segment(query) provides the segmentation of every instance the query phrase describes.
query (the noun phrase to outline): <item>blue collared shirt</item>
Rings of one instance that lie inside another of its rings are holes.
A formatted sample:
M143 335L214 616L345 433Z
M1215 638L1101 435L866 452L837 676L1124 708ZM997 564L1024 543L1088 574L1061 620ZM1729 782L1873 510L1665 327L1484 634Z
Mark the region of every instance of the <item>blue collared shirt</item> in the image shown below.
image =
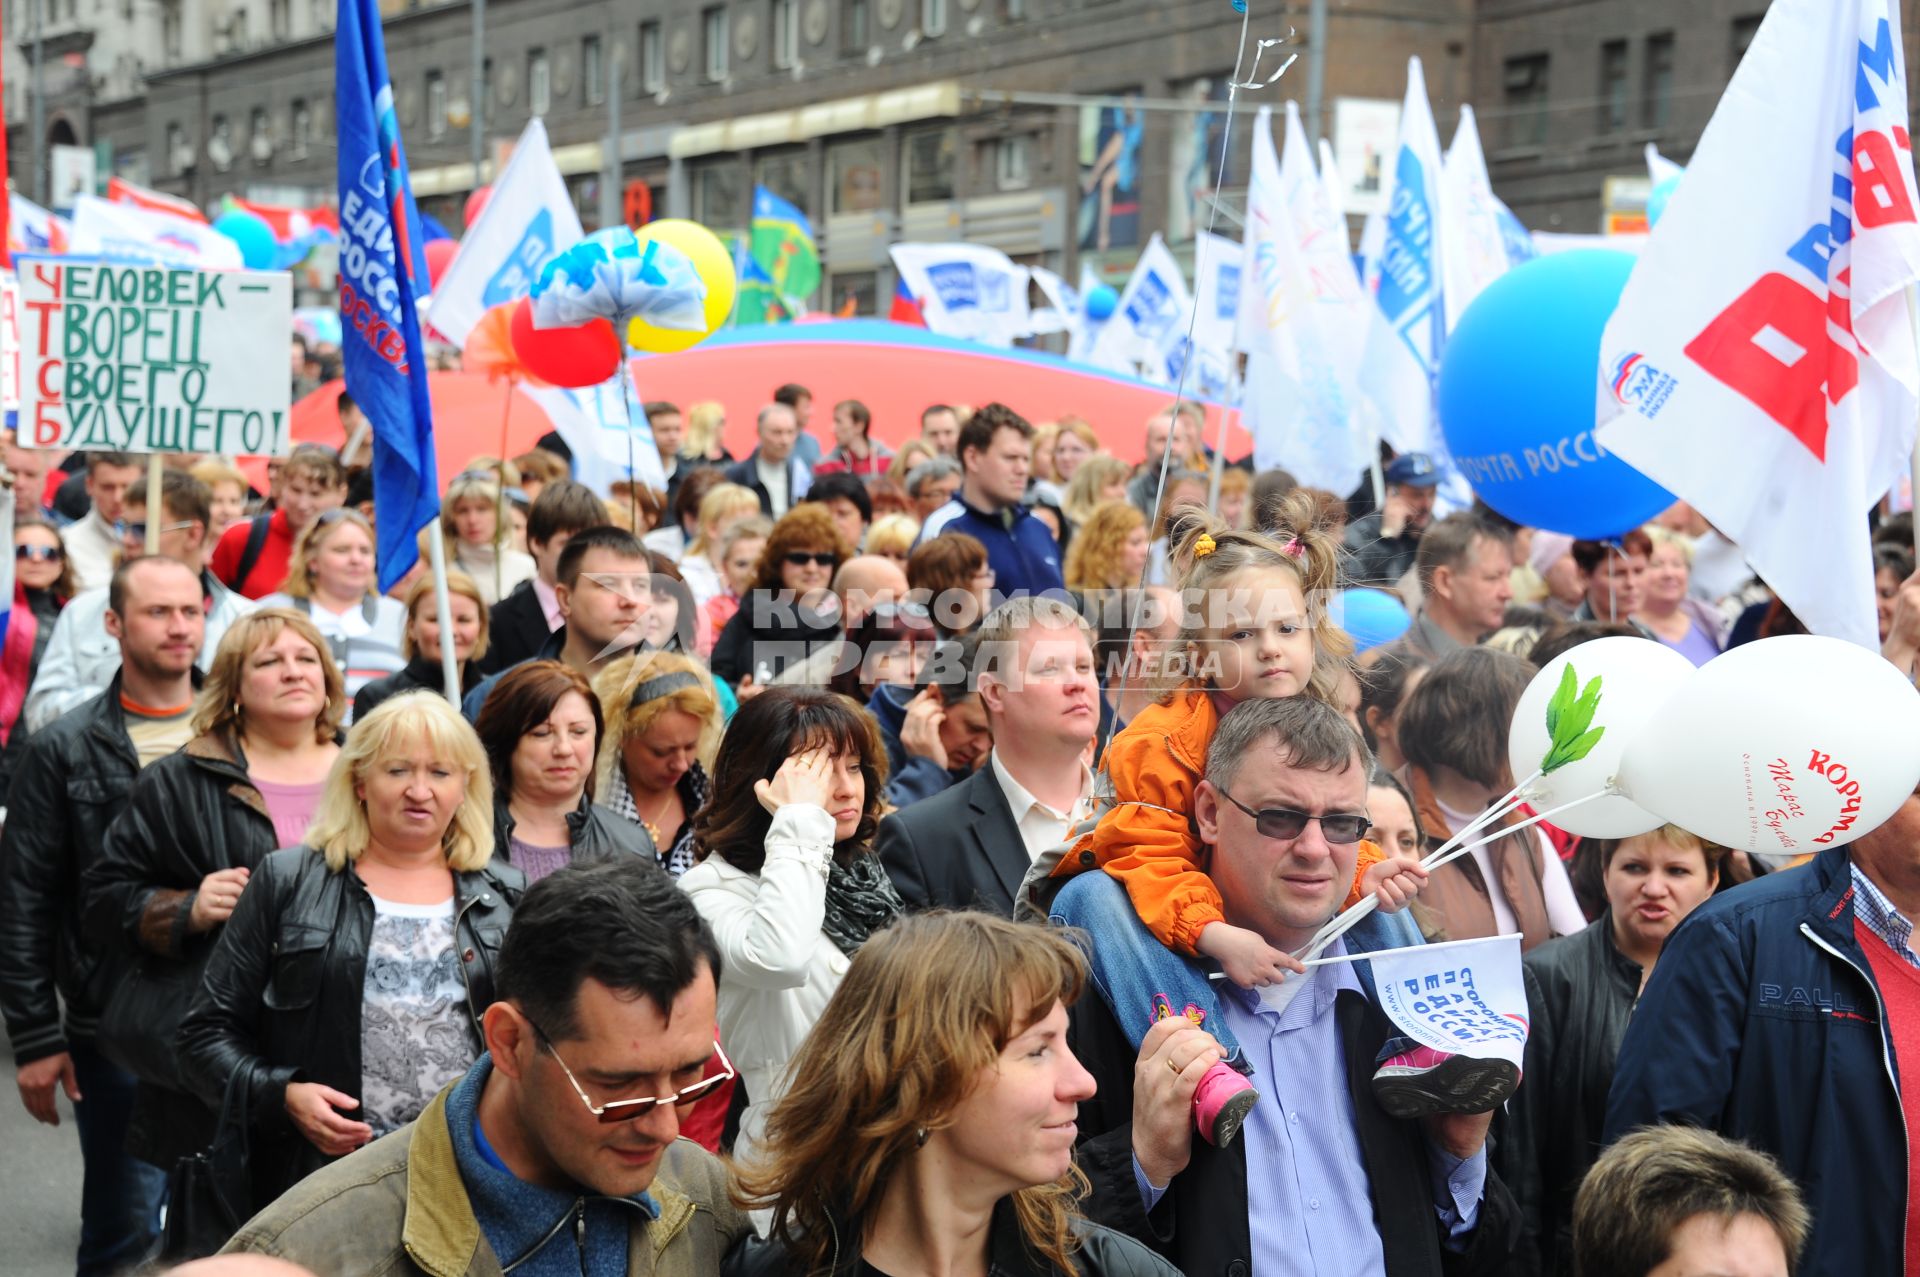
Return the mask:
M1854 892L1854 914L1872 933L1909 964L1920 968L1920 960L1910 948L1913 925L1887 898L1857 865L1850 867Z
M1261 1097L1240 1132L1247 1158L1248 1214L1254 1269L1262 1277L1373 1277L1384 1274L1384 1258L1347 1078L1345 1050L1333 1010L1340 991L1364 992L1349 962L1316 967L1284 1010L1265 1009L1256 993L1221 982L1220 1012L1245 1049ZM1485 1147L1466 1160L1458 1159L1429 1144L1435 1211L1451 1249L1460 1247L1476 1225L1486 1172ZM1136 1180L1149 1210L1163 1193L1147 1183L1136 1162ZM1326 956L1343 954L1344 944L1335 943Z

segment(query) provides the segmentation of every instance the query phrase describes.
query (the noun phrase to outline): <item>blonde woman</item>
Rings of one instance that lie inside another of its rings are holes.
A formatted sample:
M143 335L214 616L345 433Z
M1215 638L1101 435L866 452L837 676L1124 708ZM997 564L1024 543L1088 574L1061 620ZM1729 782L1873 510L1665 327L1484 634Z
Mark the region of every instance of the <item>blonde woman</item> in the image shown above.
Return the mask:
M709 600L726 591L727 585L717 561L721 541L727 531L744 520L761 514L758 497L752 489L733 483L720 483L708 491L699 504L695 533L679 559L678 566L696 608L704 610Z
M1070 590L1107 590L1139 587L1149 557L1150 545L1145 515L1127 501L1103 503L1080 526L1069 547L1064 571L1065 585Z
M404 638L407 614L401 602L375 593L374 532L365 517L350 509L327 510L299 535L282 592L261 599L262 607L287 607L307 615L327 640L351 698L373 680L405 669Z
M1060 418L1051 453L1054 482L1063 492L1083 463L1090 457L1103 450L1098 435L1084 418L1073 414Z
M516 587L536 574L535 560L512 547L512 528L501 516L501 490L495 473L470 470L452 479L442 503L442 526L451 562L475 580L488 607L505 598Z
M675 652L642 652L611 662L593 681L605 727L595 773L601 805L637 824L649 836L662 864L676 880L695 863L694 819L711 794L710 774L724 725L721 705L710 674L702 663Z
M1109 502L1126 500L1126 486L1132 472L1127 464L1106 453L1097 453L1082 462L1066 488L1062 503L1065 514L1077 526L1087 520L1099 505Z
M354 719L361 718L392 696L422 688L444 694L444 675L441 646L441 625L434 581L430 575L421 575L407 590L404 602L408 622L402 638L402 653L408 663L401 671L365 684L352 699ZM488 651L491 612L478 585L462 571L448 572L448 590L454 651L462 696L484 677L480 663Z
M441 1088L461 1076L480 1054L479 1013L493 1001L494 964L523 881L515 869L493 866L492 790L488 761L473 729L443 697L418 691L391 699L354 727L330 775L304 845L271 853L255 869L215 948L178 1038L182 1076L203 1101L218 1106L236 1073L244 1073L252 1123L250 1164L256 1207L320 1166L412 1121Z
M226 528L244 519L250 488L247 478L241 471L216 459L207 459L193 466L189 473L208 487L211 499L207 535L207 544L216 544Z
M735 1164L736 1199L771 1214L770 1236L750 1239L726 1270L735 1277L794 1277L815 1273L984 1272L1003 1277L1171 1277L1177 1271L1138 1242L1088 1221L1077 1208L1088 1182L1074 1164L1075 1116L1080 1102L1094 1097L1095 1081L1067 1045L1068 1009L1088 983L1086 961L1062 932L965 911L909 917L876 934L854 955L843 980L789 1069L786 1092L767 1114L765 1138L753 1157Z
M908 514L890 514L876 518L869 528L866 536L864 553L889 559L904 569L920 530L920 522Z
M723 439L726 422L725 406L717 401L702 401L691 405L686 412L686 426L680 453L681 457L696 461L731 463L734 459L724 446Z

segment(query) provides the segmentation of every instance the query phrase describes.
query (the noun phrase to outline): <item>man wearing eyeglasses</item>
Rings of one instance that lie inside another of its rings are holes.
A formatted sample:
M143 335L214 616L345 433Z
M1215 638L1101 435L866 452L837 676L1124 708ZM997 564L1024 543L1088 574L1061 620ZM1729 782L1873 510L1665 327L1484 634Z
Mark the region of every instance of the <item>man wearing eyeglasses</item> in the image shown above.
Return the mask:
M38 733L65 713L101 694L121 665L120 645L105 629L109 590L105 586L79 594L63 609L50 634L22 713L30 733ZM181 562L199 576L204 593L205 637L196 662L204 671L229 626L256 608L257 604L223 585L207 567L211 493L205 485L185 472L168 470L162 475L160 553ZM146 478L142 477L127 491L122 508L120 559L123 564L144 556L149 497Z
M270 1253L325 1273L461 1274L490 1277L506 1272L709 1277L751 1227L729 1200L721 1162L678 1133L686 1108L735 1074L716 1042L717 947L690 901L656 865L631 859L558 871L531 888L517 908L496 968L497 1001L482 1016L486 1054L411 1124L305 1179L243 1227L225 1250Z
M1135 1053L1102 998L1086 997L1072 1008L1073 1050L1098 1080L1098 1094L1080 1106L1081 1163L1095 1183L1090 1214L1163 1249L1182 1271L1293 1276L1501 1273L1514 1246L1516 1215L1511 1196L1486 1166L1490 1112L1395 1119L1376 1101L1372 1081L1380 1048L1397 1032L1375 1004L1368 965L1334 961L1267 990L1246 990L1219 980L1218 1013L1244 1049L1260 1092L1240 1138L1223 1148L1194 1139L1193 1096L1206 1069L1223 1057L1213 1036L1181 1014L1158 1022ZM1277 949L1298 952L1337 911L1348 889L1367 820L1368 751L1336 709L1303 696L1245 701L1224 716L1213 738L1192 813L1229 921L1256 931ZM1404 913L1372 916L1327 950L1328 957L1421 943ZM1096 946L1126 942L1126 932L1096 928Z

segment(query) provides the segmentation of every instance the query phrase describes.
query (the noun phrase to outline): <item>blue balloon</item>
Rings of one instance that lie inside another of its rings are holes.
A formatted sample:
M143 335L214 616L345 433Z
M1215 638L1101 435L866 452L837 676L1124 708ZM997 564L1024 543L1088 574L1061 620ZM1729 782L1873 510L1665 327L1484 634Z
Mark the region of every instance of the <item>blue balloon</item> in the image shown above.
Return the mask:
M1331 610L1331 619L1353 638L1357 652L1365 652L1401 637L1411 625L1410 613L1398 598L1384 591L1364 588L1340 591Z
M1602 449L1594 436L1602 334L1637 259L1615 250L1578 250L1545 256L1515 268L1486 288L1469 306L1448 341L1439 375L1438 406L1444 436L1457 466L1479 496L1499 512L1520 523L1587 539L1612 538L1649 520L1676 501L1674 497L1624 461Z
M244 210L231 210L223 214L213 222L213 229L233 241L239 248L244 265L249 269L260 270L275 269L280 254L278 242L270 225L258 215Z
M1084 302L1084 307L1087 317L1094 320L1103 321L1109 319L1117 307L1119 296L1115 289L1105 284L1100 284L1087 291Z
M1647 207L1649 226L1656 226L1663 216L1673 194L1677 190L1682 174L1675 174L1662 180L1653 186L1649 196Z

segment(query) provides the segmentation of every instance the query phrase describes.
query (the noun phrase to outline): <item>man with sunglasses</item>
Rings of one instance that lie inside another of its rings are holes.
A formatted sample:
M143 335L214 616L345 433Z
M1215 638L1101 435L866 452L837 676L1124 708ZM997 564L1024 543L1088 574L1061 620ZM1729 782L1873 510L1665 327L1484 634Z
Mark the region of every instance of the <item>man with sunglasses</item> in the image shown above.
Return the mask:
M79 594L63 609L50 634L23 710L23 720L30 733L38 733L64 714L101 694L121 666L120 644L107 633L108 589L103 586ZM227 587L208 569L211 494L207 486L183 471L167 470L162 475L160 554L183 563L199 577L204 593L205 637L196 662L203 671L209 665L227 628L258 605ZM123 564L144 556L149 497L146 477L141 477L127 491L122 509L120 557Z
M686 1107L735 1075L716 1041L717 947L690 901L656 865L630 859L564 869L534 885L517 908L496 968L497 1001L482 1016L486 1054L411 1124L305 1179L239 1230L226 1251L270 1253L324 1273L467 1274L620 1273L653 1277L709 1277L751 1227L729 1200L721 1162L677 1133Z
M1184 1272L1316 1275L1441 1273L1456 1277L1503 1272L1515 1241L1516 1210L1508 1192L1487 1169L1486 1140L1491 1112L1396 1119L1379 1103L1372 1083L1377 1057L1396 1031L1375 1003L1369 965L1334 961L1262 991L1219 981L1219 1016L1237 1037L1254 1071L1259 1098L1245 1121L1246 1135L1223 1148L1194 1139L1192 1101L1201 1076L1223 1056L1215 1038L1183 1014L1159 1021L1136 1053L1102 997L1086 997L1072 1008L1073 1050L1097 1079L1098 1093L1080 1106L1081 1163L1095 1184L1089 1212L1100 1221L1158 1245ZM1336 709L1301 696L1244 701L1223 717L1212 741L1192 813L1228 918L1289 953L1304 948L1345 899L1367 822L1369 752ZM1328 958L1421 943L1405 912L1369 917L1326 951ZM1095 945L1126 943L1125 931L1095 928Z

